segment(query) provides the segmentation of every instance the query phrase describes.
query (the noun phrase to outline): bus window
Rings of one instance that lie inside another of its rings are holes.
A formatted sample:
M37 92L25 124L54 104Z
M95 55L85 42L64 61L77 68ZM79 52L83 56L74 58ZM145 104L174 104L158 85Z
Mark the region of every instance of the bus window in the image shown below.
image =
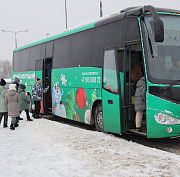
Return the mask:
M116 70L115 55L115 51L113 50L108 50L110 51L105 51L104 58L104 75L103 84L104 88L110 91L115 92L117 93L118 91L117 74Z

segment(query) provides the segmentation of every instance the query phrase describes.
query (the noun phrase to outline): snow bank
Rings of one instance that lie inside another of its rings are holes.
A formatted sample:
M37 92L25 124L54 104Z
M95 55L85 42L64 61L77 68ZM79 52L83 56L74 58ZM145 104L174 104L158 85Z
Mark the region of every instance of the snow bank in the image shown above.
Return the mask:
M180 156L159 150L147 147L110 135L93 131L86 130L57 122L50 121L45 119L36 119L32 122L27 122L25 119L20 122L20 126L14 131L12 131L8 128L4 129L0 127L0 140L1 144L0 153L0 176L5 177L9 176L16 177L23 177L27 176L34 177L52 177L60 176L67 177L79 177L83 176L93 177L110 176L114 177L119 176L180 176Z

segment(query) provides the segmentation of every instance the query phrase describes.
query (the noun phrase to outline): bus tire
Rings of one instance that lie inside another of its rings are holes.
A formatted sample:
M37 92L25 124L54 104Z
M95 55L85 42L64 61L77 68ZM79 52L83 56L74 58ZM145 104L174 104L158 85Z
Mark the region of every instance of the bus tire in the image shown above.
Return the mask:
M32 113L32 106L31 95L29 93L27 96L27 101L29 102L28 107L30 113Z
M102 132L103 132L103 119L102 108L102 104L101 103L97 105L94 115L95 123L95 127L97 131Z

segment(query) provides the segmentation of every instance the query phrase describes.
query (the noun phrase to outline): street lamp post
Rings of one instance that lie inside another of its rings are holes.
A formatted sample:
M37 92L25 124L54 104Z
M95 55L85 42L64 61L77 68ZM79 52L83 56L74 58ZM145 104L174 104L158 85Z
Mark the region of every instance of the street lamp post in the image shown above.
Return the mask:
M66 0L65 1L65 12L66 24L66 30L67 28L67 5Z
M103 15L102 4L102 0L100 0L100 17L104 16Z
M10 31L0 30L4 32L9 32L15 35L15 46L17 49L17 34L21 32L28 32L30 30L21 31L13 32L15 31Z

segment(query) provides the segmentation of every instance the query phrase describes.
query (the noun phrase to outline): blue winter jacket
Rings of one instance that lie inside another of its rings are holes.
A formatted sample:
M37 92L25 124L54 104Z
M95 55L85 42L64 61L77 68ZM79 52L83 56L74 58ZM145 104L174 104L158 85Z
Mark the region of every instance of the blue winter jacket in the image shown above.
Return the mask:
M35 101L41 101L41 93L46 93L48 89L48 88L43 89L40 83L36 82L34 85L33 89L32 90L32 99Z

